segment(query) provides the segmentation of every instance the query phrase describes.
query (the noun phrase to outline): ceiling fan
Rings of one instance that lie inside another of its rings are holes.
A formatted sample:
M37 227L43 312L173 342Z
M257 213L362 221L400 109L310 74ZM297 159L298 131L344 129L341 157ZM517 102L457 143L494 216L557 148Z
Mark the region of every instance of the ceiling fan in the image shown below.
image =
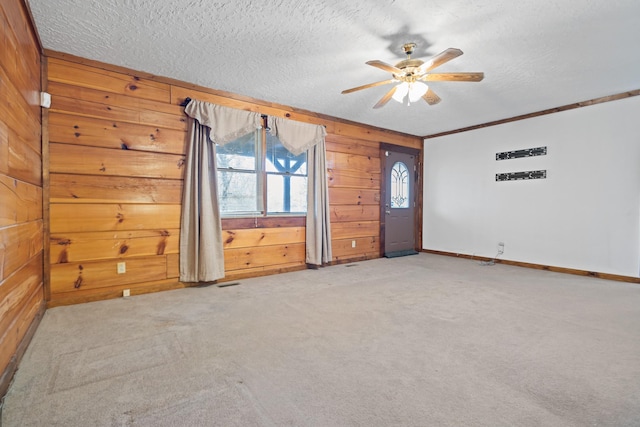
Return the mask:
M391 73L393 78L356 87L342 91L342 95L360 90L392 83L400 83L393 87L375 104L373 108L383 107L391 98L403 104L406 98L408 104L415 102L422 98L430 105L434 105L440 102L441 98L423 82L428 81L448 81L479 82L485 77L483 72L433 73L428 72L435 68L463 54L460 49L452 48L447 49L431 58L427 62L417 59L411 59L411 55L416 47L416 43L408 43L403 45L403 49L407 56L405 60L400 61L394 66L378 60L367 61L367 64Z

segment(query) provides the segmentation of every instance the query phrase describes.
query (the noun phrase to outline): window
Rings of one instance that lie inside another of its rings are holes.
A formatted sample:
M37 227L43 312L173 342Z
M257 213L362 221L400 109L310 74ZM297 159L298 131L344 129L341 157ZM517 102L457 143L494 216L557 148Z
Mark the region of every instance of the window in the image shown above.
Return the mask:
M219 202L222 216L248 216L282 214L304 214L306 210L307 180L307 164L306 153L296 156L290 153L275 136L269 134L262 128L216 148L216 153Z
M409 208L409 172L407 166L402 162L396 162L393 166L391 172L391 208Z

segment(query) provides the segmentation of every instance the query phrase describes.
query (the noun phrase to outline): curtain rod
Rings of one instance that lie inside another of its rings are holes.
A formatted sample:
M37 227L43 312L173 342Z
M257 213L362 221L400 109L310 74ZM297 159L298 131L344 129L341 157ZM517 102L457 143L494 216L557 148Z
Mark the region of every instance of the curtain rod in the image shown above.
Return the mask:
M185 107L191 102L191 98L190 97L186 97L179 105L183 107ZM261 116L263 119L268 117L267 115L263 114L261 114Z

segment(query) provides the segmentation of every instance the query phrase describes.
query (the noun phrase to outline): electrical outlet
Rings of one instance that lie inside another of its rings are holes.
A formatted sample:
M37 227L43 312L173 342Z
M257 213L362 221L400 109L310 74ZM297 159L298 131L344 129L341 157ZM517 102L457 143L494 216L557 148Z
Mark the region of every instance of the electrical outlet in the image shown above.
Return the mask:
M355 248L356 246L356 241L354 240L352 240L352 248Z
M117 272L118 274L122 274L126 273L126 263L124 262L118 262L117 265Z
M123 297L129 297L130 295L130 289L124 289L123 292Z
M505 246L504 242L499 242L498 245L498 252L499 254L503 254L504 252Z

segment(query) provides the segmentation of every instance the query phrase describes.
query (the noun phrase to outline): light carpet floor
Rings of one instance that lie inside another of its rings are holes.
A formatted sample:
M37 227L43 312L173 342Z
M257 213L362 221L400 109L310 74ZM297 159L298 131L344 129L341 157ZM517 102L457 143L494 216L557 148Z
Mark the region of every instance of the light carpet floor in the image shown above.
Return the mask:
M50 309L46 313L28 349L4 403L1 426L531 426L640 426L640 285L499 265L483 267L475 261L425 254L400 258L375 260L244 280L238 286L193 288Z

